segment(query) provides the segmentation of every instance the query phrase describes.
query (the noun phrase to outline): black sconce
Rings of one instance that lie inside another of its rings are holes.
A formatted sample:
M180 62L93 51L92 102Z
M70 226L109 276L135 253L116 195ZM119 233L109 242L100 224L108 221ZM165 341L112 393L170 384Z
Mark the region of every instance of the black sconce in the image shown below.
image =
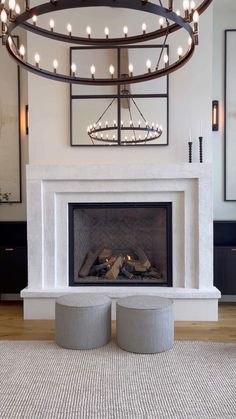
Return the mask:
M25 132L27 136L29 133L29 107L27 104L25 107Z
M219 129L219 101L216 101L216 100L212 102L212 131L218 131Z

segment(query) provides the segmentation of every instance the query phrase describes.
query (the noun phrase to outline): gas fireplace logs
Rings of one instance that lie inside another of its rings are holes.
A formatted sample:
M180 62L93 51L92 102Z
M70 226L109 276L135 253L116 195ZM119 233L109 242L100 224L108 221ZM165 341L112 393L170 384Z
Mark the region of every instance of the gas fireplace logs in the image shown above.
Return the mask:
M130 280L134 280L138 278L145 278L149 277L161 282L163 281L163 278L159 268L156 266L151 265L149 259L141 247L136 247L127 254L124 252L113 252L112 249L108 249L104 248L103 250L89 251L81 268L78 274L78 278L84 278L87 276L94 276L103 278L107 280L115 280L120 279L117 277L125 277Z

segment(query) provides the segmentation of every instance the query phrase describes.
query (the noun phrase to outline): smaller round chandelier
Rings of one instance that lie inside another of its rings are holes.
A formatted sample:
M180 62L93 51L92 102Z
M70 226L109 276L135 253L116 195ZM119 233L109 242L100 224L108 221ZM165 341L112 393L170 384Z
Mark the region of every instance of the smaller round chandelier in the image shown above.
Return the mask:
M93 0L51 0L46 3L30 8L29 0L25 0L25 6L23 12L15 0L1 0L0 9L0 16L2 27L3 42L12 58L21 66L27 70L41 76L62 82L85 85L123 85L123 79L118 68L114 68L112 64L102 77L97 77L94 64L90 66L90 75L82 77L79 70L73 62L68 74L60 73L60 59L53 56L51 68L41 68L41 55L36 51L33 62L27 59L26 46L22 45L18 48L13 37L15 28L19 27L43 37L52 39L59 42L80 45L96 46L102 48L118 46L128 46L134 44L141 44L147 41L161 39L162 50L156 54L152 63L149 58L142 69L136 70L130 62L127 83L138 83L158 78L174 72L186 64L193 54L196 46L199 42L199 17L213 0L183 0L183 6L182 10L175 9L175 0L159 0L155 3L148 0ZM129 10L142 13L145 19L138 33L130 35L127 24L120 29L121 36L113 35L113 31L106 26L99 37L93 36L93 27L87 26L83 29L77 28L72 30L72 26L69 22L65 23L65 33L57 32L56 17L50 18L48 28L40 27L40 17L48 13L52 14L70 9L72 13L76 9L81 10L86 8L95 9L101 7ZM170 57L163 51L168 42L168 36L182 28L187 36L185 47L179 46L175 55ZM155 29L148 30L149 26L145 21L150 16L156 17Z
M87 133L91 140L94 145L99 142L105 143L111 145L117 144L124 145L132 145L145 144L153 141L159 139L162 134L163 130L162 126L157 125L153 121L150 126L149 122L145 118L143 114L137 104L133 97L130 99L138 112L140 116L140 120L135 123L132 118L131 106L129 101L127 98L127 105L130 117L131 118L129 122L118 119L118 123L115 119L113 122L107 121L104 122L103 118L108 110L112 105L116 99L113 99L96 122L91 125L87 127ZM125 135L121 137L120 142L115 133L118 130L121 134L125 133Z

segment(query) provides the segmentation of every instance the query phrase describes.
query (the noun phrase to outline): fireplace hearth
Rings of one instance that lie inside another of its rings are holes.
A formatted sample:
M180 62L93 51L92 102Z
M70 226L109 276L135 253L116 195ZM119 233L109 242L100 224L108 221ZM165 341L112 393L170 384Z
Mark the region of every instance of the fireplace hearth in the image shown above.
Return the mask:
M144 286L148 285L157 286L172 286L172 203L105 203L87 204L69 203L69 286L105 285L118 286L127 285Z

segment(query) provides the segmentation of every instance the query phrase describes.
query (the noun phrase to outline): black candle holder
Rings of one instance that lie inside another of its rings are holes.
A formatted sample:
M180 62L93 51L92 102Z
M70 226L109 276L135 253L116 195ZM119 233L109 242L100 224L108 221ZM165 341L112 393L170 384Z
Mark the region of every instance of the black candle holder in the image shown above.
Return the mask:
M188 142L189 152L189 163L192 163L192 142Z
M203 163L203 138L201 135L199 138L199 159L200 163Z

